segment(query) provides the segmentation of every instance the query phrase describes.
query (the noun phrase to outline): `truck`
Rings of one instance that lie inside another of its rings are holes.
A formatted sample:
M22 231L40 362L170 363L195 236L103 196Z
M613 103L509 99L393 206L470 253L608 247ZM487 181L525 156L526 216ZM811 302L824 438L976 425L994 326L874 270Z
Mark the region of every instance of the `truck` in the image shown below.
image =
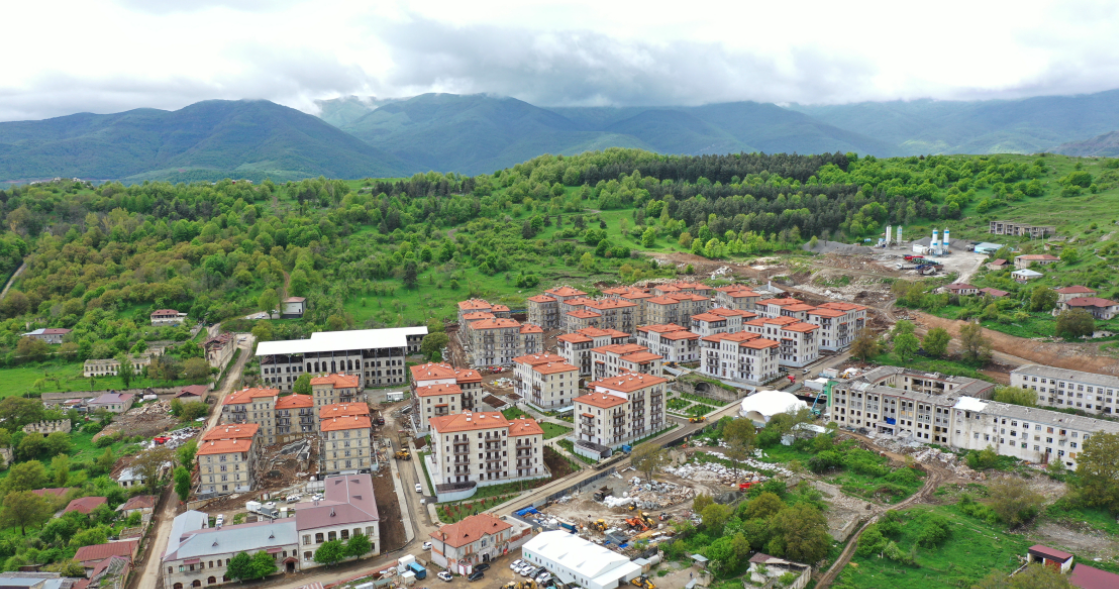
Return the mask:
M577 533L577 527L573 524L564 522L560 522L560 527L568 531L573 534Z
M417 580L421 580L426 578L427 573L426 569L422 566L415 562L413 562L408 565L408 570L414 573Z

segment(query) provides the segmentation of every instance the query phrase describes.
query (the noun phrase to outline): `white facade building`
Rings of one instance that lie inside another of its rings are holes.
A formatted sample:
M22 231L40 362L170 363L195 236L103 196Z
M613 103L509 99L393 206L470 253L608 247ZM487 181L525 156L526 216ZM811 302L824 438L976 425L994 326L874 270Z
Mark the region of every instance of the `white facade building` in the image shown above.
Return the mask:
M686 363L699 360L699 343L700 335L692 332L679 325L673 324L662 324L638 327L637 343L648 348L649 352L663 357L666 362Z
M1032 364L1019 366L1010 373L1010 386L1033 390L1037 392L1039 406L1077 409L1090 413L1112 415L1119 413L1116 397L1119 392L1119 377Z
M261 376L267 385L289 392L301 374L343 373L358 375L361 389L405 384L407 380L405 366L406 355L419 353L420 340L429 332L425 326L415 327L326 332L314 332L309 339L262 342L257 345L256 357L260 358Z
M760 385L775 379L780 373L779 358L780 343L776 341L765 338L758 334L749 332L717 333L700 339L701 368L699 372L715 378L756 385Z
M628 585L631 580L642 575L641 567L620 554L564 531L549 531L542 533L525 543L522 549L522 556L527 562L543 567L565 583L589 589L619 589Z

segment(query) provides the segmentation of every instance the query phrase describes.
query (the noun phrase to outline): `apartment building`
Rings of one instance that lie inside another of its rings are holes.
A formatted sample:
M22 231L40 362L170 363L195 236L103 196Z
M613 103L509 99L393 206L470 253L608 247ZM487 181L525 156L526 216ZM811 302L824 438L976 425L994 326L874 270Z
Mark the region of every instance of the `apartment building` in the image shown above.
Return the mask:
M320 453L320 472L353 474L370 471L373 460L373 449L371 443L372 425L368 407L365 403L352 403L325 406L320 408L320 429L322 441Z
M529 323L535 324L541 326L544 330L560 329L559 303L556 298L546 295L536 295L538 296L529 297L526 301L527 318Z
M691 328L691 317L695 315L703 313L711 309L712 305L712 299L706 296L689 292L681 292L666 294L666 298L678 301L679 305L677 309L682 323L685 327Z
M707 312L698 314L691 317L691 330L703 337L719 333L731 333L742 331L744 321L757 317L755 313L725 308L714 308Z
M623 299L605 298L601 300L587 302L584 306L587 311L598 313L600 317L594 326L603 329L614 329L631 334L636 326L635 312L637 307L636 303Z
M460 321L460 325L465 325L479 320L488 319L495 319L496 317L493 313L481 311L474 311L462 315L462 319Z
M598 347L632 342L634 338L629 334L615 330L605 330L594 328L585 328L572 333L565 334L557 337L557 350L566 362L579 368L579 376L584 377L591 376L592 372L591 357L591 350Z
M470 299L458 302L458 322L461 326L465 320L465 316L472 313L487 313L492 314L493 306L485 300L477 299Z
M553 298L557 301L561 303L571 299L585 297L587 293L584 292L569 286L564 286L546 290L544 294Z
M905 391L913 391L936 395L952 395L958 397L965 396L983 399L990 398L995 388L994 384L981 380L965 377L922 372L899 367L887 366L880 366L861 375L860 379L873 384L887 386Z
M779 365L801 368L815 362L819 357L819 341L816 333L821 327L803 322L791 316L779 316L774 318L757 318L744 323L744 329L780 343L779 356Z
M665 427L665 391L667 380L658 376L646 374L624 374L590 383L588 387L592 393L575 398L576 440L575 451L585 456L600 458L607 456L615 449L634 442L657 432Z
M843 302L829 302L807 312L806 322L819 326L818 336L820 349L828 351L840 351L848 348L866 324L866 306Z
M590 328L597 328L602 318L601 314L597 312L584 309L575 309L564 313L562 322L564 330L570 332Z
M670 283L653 285L652 292L658 296L665 296L682 293L687 294L695 294L707 297L713 296L714 289L704 284L696 282L677 281Z
M336 373L311 378L312 393L316 408L338 403L365 402L364 390L360 387L360 379L357 375L341 374Z
M420 343L428 331L425 326L416 327L312 333L311 339L261 342L257 346L256 356L260 359L262 379L267 385L290 392L296 379L302 374L344 373L359 376L359 388L373 388L404 385L407 380L405 365L407 355L419 353Z
M715 304L721 307L743 311L754 311L756 303L762 299L762 295L756 292L744 285L738 284L715 288Z
M459 413L464 410L462 406L463 392L457 384L436 384L417 387L412 391L414 400L412 414L413 423L417 436L427 435L430 431L430 418Z
M1056 232L1056 226L1036 226L1022 223L1007 221L990 221L989 232L992 234L1005 235L1028 236L1032 238L1042 238L1048 235L1054 235Z
M1027 269L1034 265L1043 266L1055 263L1059 261L1058 257L1048 254L1026 254L1017 256L1014 259L1015 268L1019 270Z
M410 368L412 376L411 387L414 396L418 388L427 386L453 384L458 386L462 393L459 406L461 411L473 410L476 401L479 401L484 392L481 374L476 370L454 367L447 363L430 363L415 365ZM413 415L421 415L419 404L415 403ZM428 427L424 419L424 428Z
M663 376L663 357L652 353L644 346L636 344L615 344L591 349L592 367L592 379L599 380L619 375L625 373L637 373Z
M431 419L432 437L432 449L430 475L437 492L462 491L481 486L486 486L550 476L543 459L543 430L534 420L523 418L509 420L497 412L465 412L458 414L435 417Z
M651 325L638 328L637 343L648 348L649 352L659 355L667 362L691 362L699 360L699 348L698 343L700 336L679 325L673 324Z
M468 575L474 567L481 563L490 561L515 550L532 536L531 529L518 521L502 519L492 514L483 512L475 515L469 516L456 523L445 525L430 533L431 560L443 568L462 575ZM510 521L517 523L516 528Z
M791 317L803 321L807 319L807 313L816 308L797 299L791 298L776 298L761 300L756 303L756 313L763 318Z
M700 342L701 372L711 377L759 386L778 377L780 373L779 361L780 343L755 333L741 331L730 333L717 333L701 338Z
M266 446L276 444L276 422L275 405L280 393L279 389L269 388L245 388L241 390L231 393L223 400L222 413L222 419L223 423L244 424L258 424L260 428L260 440L262 445Z
M313 435L318 433L318 421L315 416L314 398L310 395L293 394L281 397L275 402L275 420L277 441L282 444L306 435Z
M546 411L569 406L579 390L579 368L567 362L564 357L546 352L542 354L521 356L514 359L514 392L535 407Z
M1119 392L1119 377L1052 367L1032 364L1015 368L1010 374L1010 386L1030 389L1037 392L1039 406L1077 409L1090 413L1112 415L1119 413L1116 397Z
M202 499L251 491L255 483L256 467L261 450L260 437L261 425L253 423L235 425L219 425L206 432L202 437L196 454L199 474L199 485L196 491L197 498Z
M461 340L472 367L499 366L511 366L513 358L521 355L537 353L543 350L543 328L532 324L522 324L514 319L502 318L474 321L466 326L466 337Z
M640 288L627 286L617 288L607 289L603 291L604 296L610 297L630 302L634 304L633 315L634 326L640 326L646 324L647 320L647 300L656 296Z
M645 300L647 326L652 325L665 325L672 324L679 325L686 330L688 328L682 324L685 323L680 310L681 304L679 300L663 296L659 296L651 298ZM690 321L690 314L688 318Z

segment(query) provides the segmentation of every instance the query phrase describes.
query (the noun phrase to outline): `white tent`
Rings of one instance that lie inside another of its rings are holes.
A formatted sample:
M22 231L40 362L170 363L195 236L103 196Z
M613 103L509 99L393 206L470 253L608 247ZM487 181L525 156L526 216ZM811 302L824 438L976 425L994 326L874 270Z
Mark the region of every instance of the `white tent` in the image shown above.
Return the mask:
M743 399L741 403L740 416L748 418L756 423L765 425L774 415L782 413L792 413L801 408L807 408L807 403L797 398L792 394L775 390L768 390L758 392Z

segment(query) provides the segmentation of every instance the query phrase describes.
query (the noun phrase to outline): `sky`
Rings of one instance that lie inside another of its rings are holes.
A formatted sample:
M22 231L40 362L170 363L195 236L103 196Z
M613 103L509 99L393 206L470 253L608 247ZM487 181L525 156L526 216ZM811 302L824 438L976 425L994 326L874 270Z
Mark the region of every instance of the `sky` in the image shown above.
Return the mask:
M506 94L540 106L633 105L689 105L744 100L779 103L826 104L923 98L965 100L1087 93L1119 87L1119 3L1072 0L1001 2L945 0L940 2L734 1L639 2L499 0L402 2L329 0L40 0L4 3L0 9L5 57L0 63L0 121L40 119L80 112L109 113L144 107L174 110L205 99L266 99L313 113L316 100L352 95L393 98L432 92Z

